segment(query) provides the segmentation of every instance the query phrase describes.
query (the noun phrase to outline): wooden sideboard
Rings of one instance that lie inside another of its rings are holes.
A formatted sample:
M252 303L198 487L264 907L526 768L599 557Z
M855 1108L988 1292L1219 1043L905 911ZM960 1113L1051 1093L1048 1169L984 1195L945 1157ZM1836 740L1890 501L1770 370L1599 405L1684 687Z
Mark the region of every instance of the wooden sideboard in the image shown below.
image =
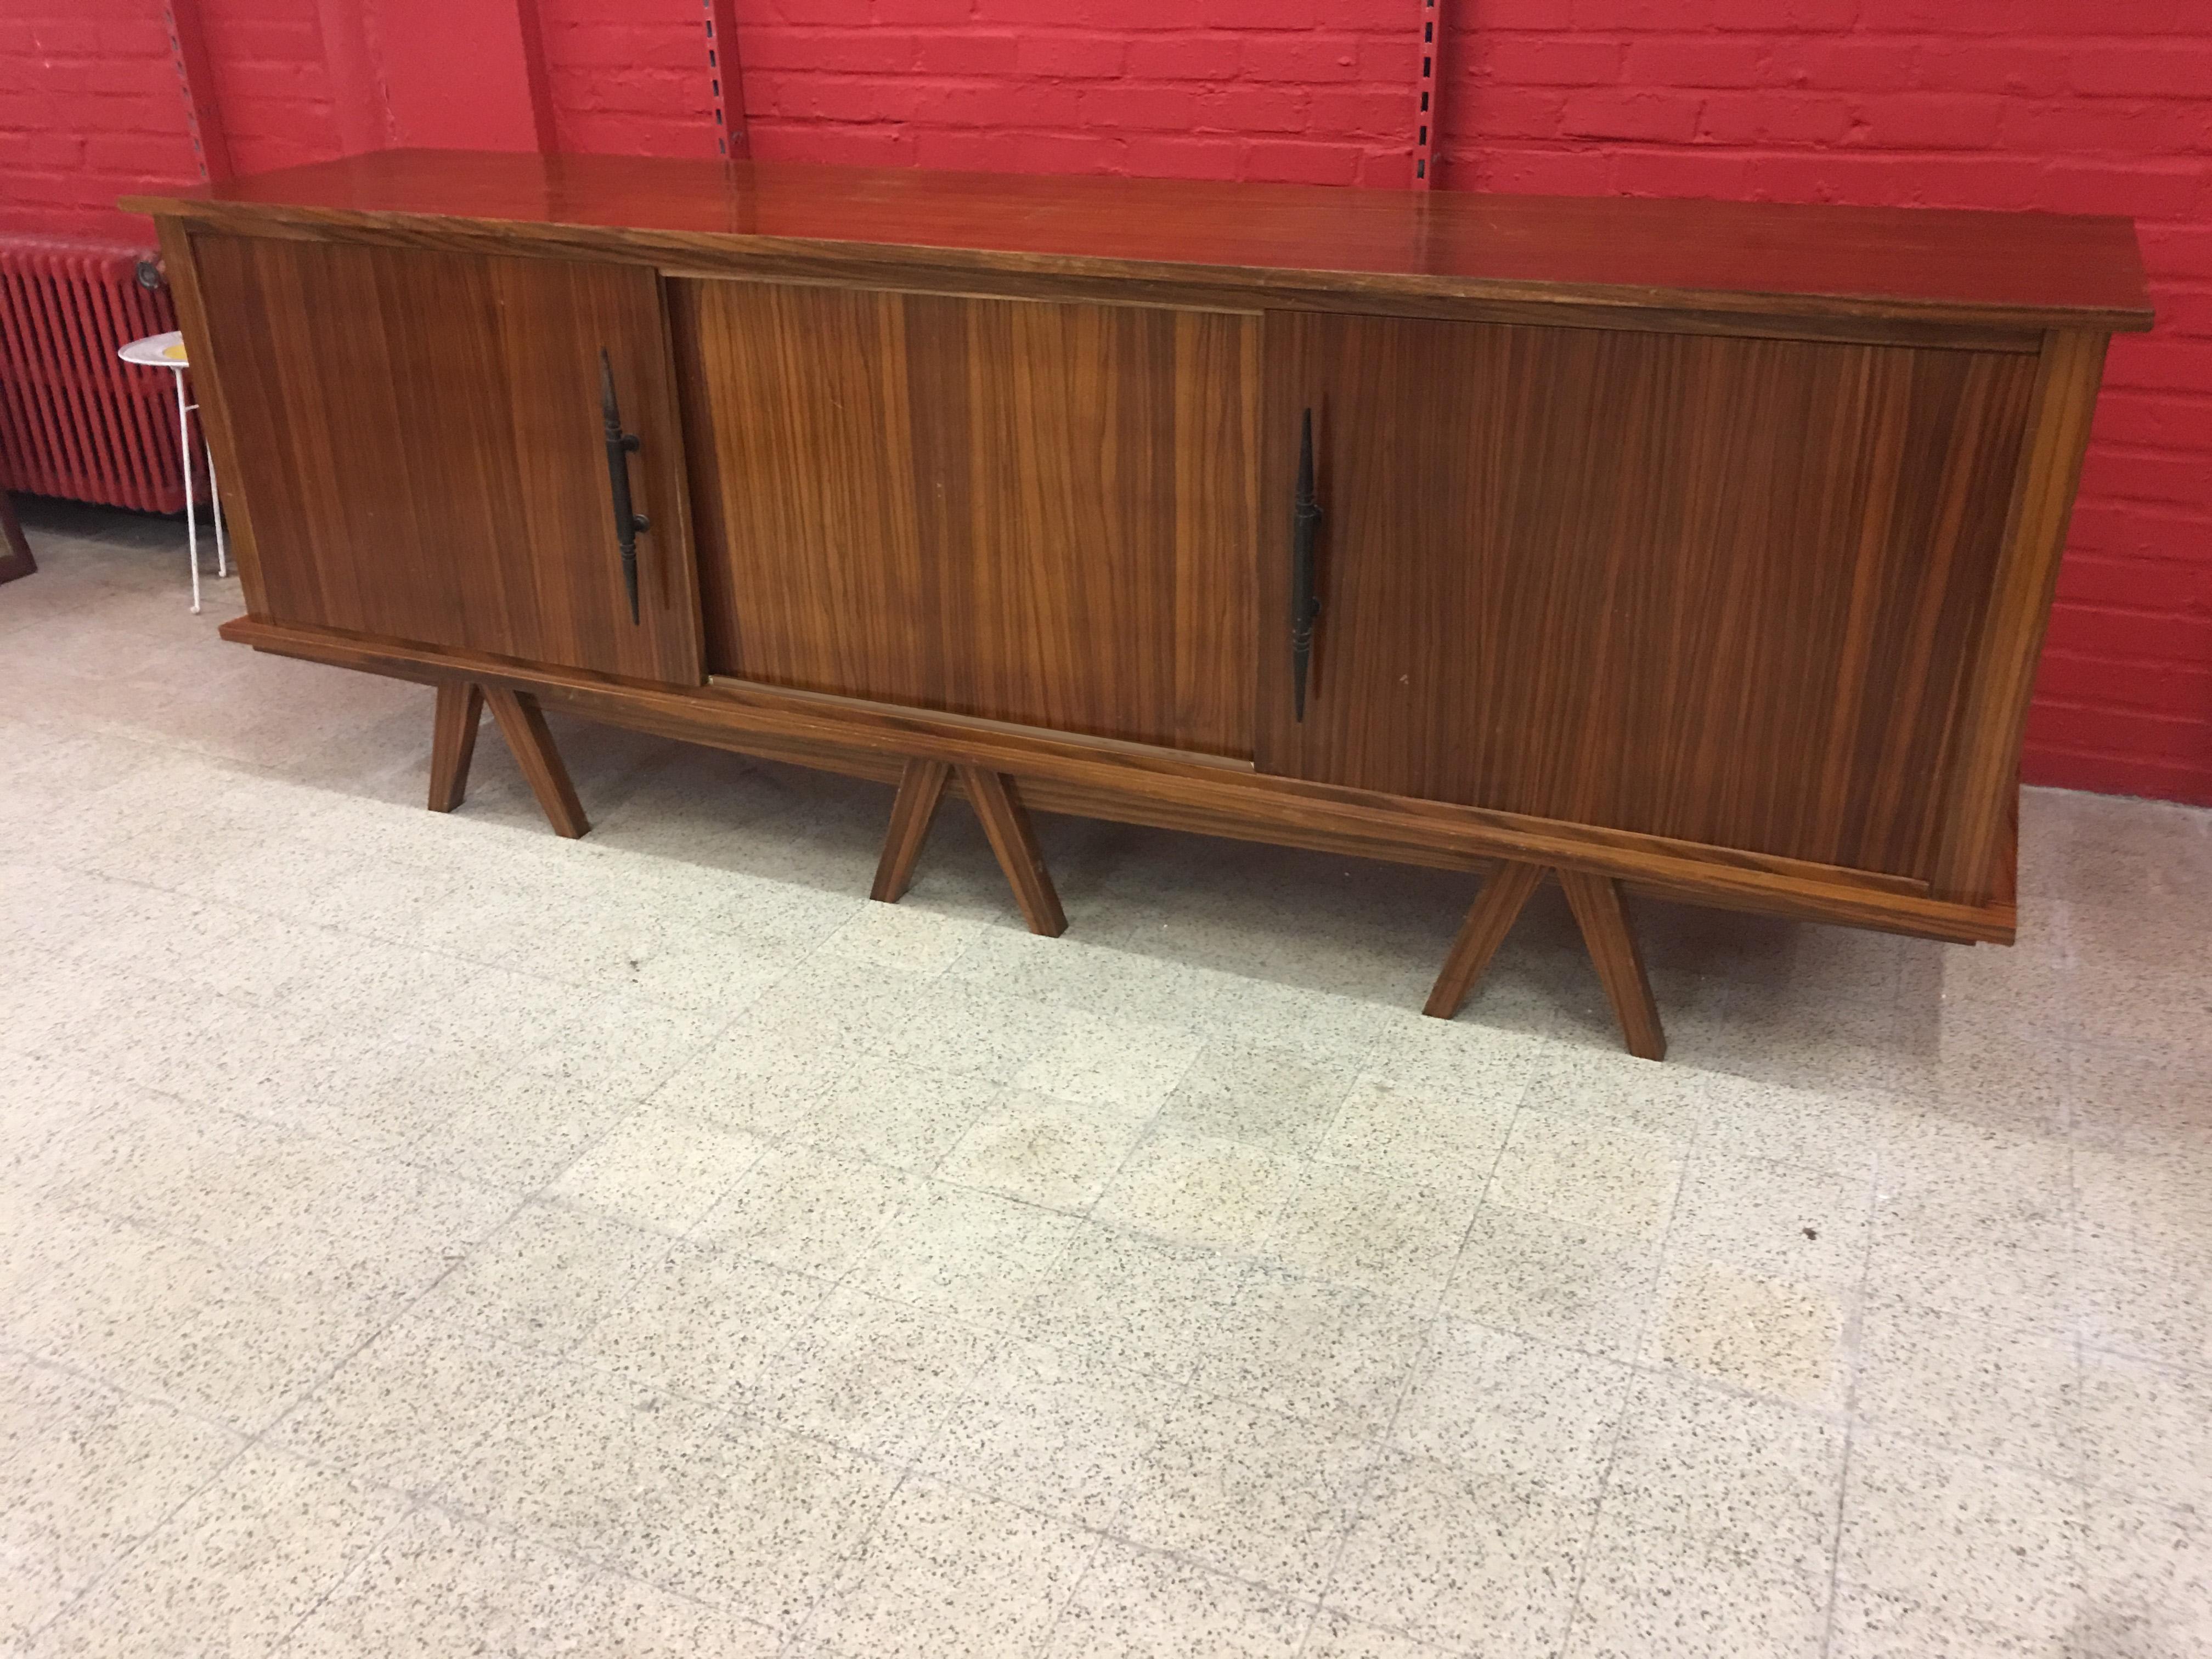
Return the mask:
M541 709L901 783L874 894L897 898L947 792L978 811L1032 927L1064 926L1024 812L1032 807L1488 873L1428 1006L1454 1014L1538 882L1558 874L1635 1052L1657 1058L1664 1038L1621 902L1622 889L1955 941L2010 941L2021 732L2109 334L2151 322L2133 228L2122 219L1625 199L1555 199L530 155L393 151L123 204L155 216L234 517L248 613L222 631L254 647L436 684L431 806L456 805L486 700L562 834L586 829Z

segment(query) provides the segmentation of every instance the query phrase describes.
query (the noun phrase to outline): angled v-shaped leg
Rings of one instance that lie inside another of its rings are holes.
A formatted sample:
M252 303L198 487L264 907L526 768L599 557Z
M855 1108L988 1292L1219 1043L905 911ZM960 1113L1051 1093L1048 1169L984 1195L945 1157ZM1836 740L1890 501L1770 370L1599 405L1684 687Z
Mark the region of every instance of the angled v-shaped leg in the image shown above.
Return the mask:
M482 692L537 800L556 834L565 838L580 838L590 827L554 744L537 699L528 693L488 686Z
M1029 817L1008 778L982 767L959 766L961 785L975 810L1031 932L1056 937L1066 930L1066 918L1039 850ZM916 758L906 762L871 895L872 898L894 903L905 893L953 769L945 763Z
M1632 1054L1654 1061L1664 1059L1667 1042L1639 949L1623 908L1619 882L1608 877L1563 869L1559 878Z
M1029 816L1005 775L981 768L963 766L959 769L961 780L1032 933L1056 938L1066 930L1066 918L1036 840Z
M1619 883L1611 878L1564 868L1557 872L1620 1025L1629 1053L1655 1061L1665 1056L1665 1036L1637 943L1623 908ZM1448 1019L1455 1016L1547 872L1542 866L1501 862L1472 905L1424 1009L1428 1015Z

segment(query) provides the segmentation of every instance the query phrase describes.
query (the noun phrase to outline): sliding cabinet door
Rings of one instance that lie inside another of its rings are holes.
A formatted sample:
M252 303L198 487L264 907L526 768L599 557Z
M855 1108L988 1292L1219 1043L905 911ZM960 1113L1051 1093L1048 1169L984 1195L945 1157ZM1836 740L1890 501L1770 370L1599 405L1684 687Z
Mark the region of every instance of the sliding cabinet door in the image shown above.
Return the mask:
M880 292L739 281L672 281L671 311L686 404L709 670L752 681L1218 755L1249 756L1252 707L1259 319L1252 315Z
M202 234L191 245L240 476L221 483L246 501L266 603L274 619L652 681L699 683L699 629L677 421L657 274L640 266ZM649 522L635 541L635 605L623 556L604 416L603 352L622 422L638 444L620 459L633 510Z
M1909 876L1925 876L1960 691L2003 533L2036 367L2029 355L1585 329L1270 313L1260 765L1310 779ZM1311 562L1315 622L1304 719L1298 719L1291 638L1297 576L1290 544L1301 428L1310 410L1320 527Z

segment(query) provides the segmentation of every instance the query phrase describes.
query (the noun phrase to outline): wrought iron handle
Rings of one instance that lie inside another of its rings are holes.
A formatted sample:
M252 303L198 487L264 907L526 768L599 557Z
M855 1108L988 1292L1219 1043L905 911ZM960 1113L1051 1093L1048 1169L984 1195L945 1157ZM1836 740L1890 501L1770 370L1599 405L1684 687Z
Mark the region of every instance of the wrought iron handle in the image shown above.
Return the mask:
M1303 722L1315 624L1322 606L1316 587L1315 541L1323 514L1316 497L1311 408L1304 413L1292 519L1292 544L1291 637L1294 720Z
M634 511L627 458L641 447L640 437L623 431L608 352L601 349L602 412L611 500L623 579L634 625L640 620L636 547L636 535L650 529L648 518Z

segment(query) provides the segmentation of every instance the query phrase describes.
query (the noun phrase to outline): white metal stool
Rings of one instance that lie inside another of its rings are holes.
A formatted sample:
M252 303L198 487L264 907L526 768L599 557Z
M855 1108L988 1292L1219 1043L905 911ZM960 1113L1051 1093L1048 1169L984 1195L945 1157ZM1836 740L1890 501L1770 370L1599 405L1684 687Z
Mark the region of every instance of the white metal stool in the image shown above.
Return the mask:
M186 514L192 595L191 611L201 612L200 567L198 538L198 517L194 494L190 415L199 408L196 402L187 403L185 379L189 364L180 331L173 331L131 341L118 349L118 357L132 364L167 369L173 373L179 423L179 441ZM207 451L210 512L216 539L218 577L227 576L227 547L212 452Z

